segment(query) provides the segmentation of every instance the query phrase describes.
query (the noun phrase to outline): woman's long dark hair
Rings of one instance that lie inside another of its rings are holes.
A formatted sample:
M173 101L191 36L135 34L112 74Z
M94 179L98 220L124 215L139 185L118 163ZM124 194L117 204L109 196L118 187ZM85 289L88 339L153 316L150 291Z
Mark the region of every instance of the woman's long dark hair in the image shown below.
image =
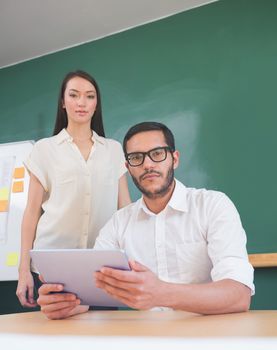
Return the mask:
M56 120L53 135L57 135L62 129L67 127L68 121L67 114L65 108L63 108L64 94L68 81L75 77L80 77L90 82L95 88L97 96L97 103L95 111L93 116L91 120L91 129L95 131L99 135L105 137L105 135L102 117L102 113L101 100L100 91L97 83L93 77L87 73L78 69L77 71L73 72L69 72L65 77L63 81L61 86L58 100L58 104Z

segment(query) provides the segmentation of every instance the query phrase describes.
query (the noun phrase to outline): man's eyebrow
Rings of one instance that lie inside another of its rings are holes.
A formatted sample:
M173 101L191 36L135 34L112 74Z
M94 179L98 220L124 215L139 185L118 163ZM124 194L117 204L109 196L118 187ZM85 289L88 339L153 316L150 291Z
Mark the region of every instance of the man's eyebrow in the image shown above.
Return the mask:
M170 147L166 145L164 146L158 146L151 149L147 151L137 151L129 152L126 154L139 153L145 153L158 149L168 147Z

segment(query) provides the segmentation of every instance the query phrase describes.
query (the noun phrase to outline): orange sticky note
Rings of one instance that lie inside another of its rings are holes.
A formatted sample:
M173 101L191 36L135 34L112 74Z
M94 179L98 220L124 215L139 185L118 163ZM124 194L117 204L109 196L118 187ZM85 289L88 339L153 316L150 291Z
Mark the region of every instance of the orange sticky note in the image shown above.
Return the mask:
M24 182L22 181L15 181L14 183L13 181L12 191L13 193L17 193L25 191L24 190Z
M7 212L8 210L8 200L0 200L0 212Z
M14 173L13 177L16 179L24 178L25 174L25 168L23 167L18 167L14 169Z

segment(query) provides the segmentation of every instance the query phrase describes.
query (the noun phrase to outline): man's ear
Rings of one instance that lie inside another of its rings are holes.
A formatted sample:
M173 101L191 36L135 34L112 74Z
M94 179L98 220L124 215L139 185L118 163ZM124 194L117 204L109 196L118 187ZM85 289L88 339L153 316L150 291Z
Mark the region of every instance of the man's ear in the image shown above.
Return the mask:
M126 161L125 160L125 165L129 172L129 163Z
M172 154L173 160L173 168L176 169L178 168L179 164L179 158L180 156L179 151L175 150Z

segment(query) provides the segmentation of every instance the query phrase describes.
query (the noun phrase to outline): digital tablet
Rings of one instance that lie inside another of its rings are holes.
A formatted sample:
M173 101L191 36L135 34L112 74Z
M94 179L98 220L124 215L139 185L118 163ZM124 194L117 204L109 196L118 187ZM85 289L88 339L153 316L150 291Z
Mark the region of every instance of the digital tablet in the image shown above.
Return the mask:
M103 266L123 270L130 270L127 257L123 250L105 250L83 249L51 249L47 250L30 250L30 255L34 266L47 283L61 283L64 287L64 291L74 293L81 300L81 304L93 306L112 306L110 307L127 306L108 295L105 291L95 286L94 272L100 270Z

